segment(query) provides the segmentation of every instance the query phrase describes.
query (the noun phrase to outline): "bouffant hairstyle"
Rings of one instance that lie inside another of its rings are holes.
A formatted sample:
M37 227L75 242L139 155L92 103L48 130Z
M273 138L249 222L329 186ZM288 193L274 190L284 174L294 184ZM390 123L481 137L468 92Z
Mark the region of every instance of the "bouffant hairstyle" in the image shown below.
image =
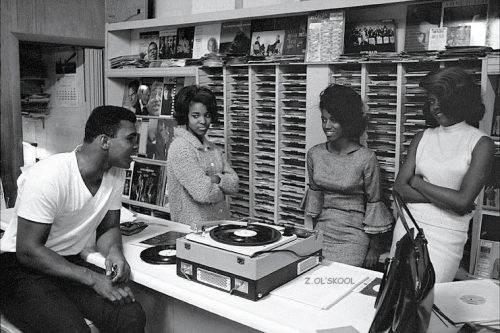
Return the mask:
M351 88L344 86L335 84L331 84L320 93L320 102L319 104L320 110L326 110L342 127L343 132L345 136L353 140L358 140L365 130L367 123L367 119L363 111L363 103L358 93Z
M179 125L186 125L188 122L188 115L191 104L200 103L204 105L211 117L213 124L217 124L218 120L217 104L215 94L207 87L195 85L191 85L182 88L175 96L174 113L174 117Z
M419 85L429 94L435 95L438 99L440 110L446 115L460 121L465 121L469 124L477 127L484 114L485 110L481 96L481 87L475 83L473 77L460 67L450 67L444 69L433 71L423 78ZM431 116L429 102L424 103L424 115L428 125L434 127L438 125L437 121Z
M86 123L84 141L86 143L91 143L98 135L104 134L110 137L115 137L117 132L120 127L120 122L123 120L135 123L136 121L136 115L131 111L125 108L117 106L106 105L97 107L92 111Z

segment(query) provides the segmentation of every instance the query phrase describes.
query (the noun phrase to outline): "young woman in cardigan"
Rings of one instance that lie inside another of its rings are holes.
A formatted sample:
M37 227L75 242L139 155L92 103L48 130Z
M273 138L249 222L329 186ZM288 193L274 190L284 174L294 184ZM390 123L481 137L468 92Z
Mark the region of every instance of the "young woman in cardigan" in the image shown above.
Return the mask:
M219 147L207 139L206 134L212 122L217 122L217 108L215 96L211 90L205 87L192 85L182 88L176 96L174 116L180 126L174 130L174 139L169 149L167 159L167 187L170 209L170 214L173 221L189 224L194 222L227 219L230 215L225 199L225 194L236 194L238 190L238 177L223 154Z

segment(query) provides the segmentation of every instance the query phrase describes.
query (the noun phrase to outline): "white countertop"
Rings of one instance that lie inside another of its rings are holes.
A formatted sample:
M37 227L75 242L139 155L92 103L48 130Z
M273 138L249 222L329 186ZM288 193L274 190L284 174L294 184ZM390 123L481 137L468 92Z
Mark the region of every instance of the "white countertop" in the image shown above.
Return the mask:
M181 231L190 231L187 226L159 219L147 217L150 222L161 223L151 225L140 233L132 236L124 237L124 252L132 270L132 279L136 282L162 293L216 314L264 332L315 332L320 329L330 329L338 327L352 326L360 332L367 332L375 312L374 307L375 297L367 296L357 292L353 292L325 311L309 305L274 295L269 295L258 301L252 301L176 276L176 265L154 265L143 262L140 258L140 252L146 248L137 244L141 239L145 239L168 230ZM325 278L337 277L338 272L342 270L342 277L346 277L346 271L361 271L370 277L380 277L381 273L340 264L327 262L322 265L327 265L329 274ZM88 261L103 267L104 259L100 254L93 252L86 257ZM303 287L314 288L314 284Z
M140 241L170 230L184 232L191 231L188 226L141 214L139 220L147 221L149 225L146 229L136 235L124 236L124 252L132 270L132 279L137 283L184 302L263 332L316 332L321 329L333 333L336 328L351 326L360 332L367 332L375 312L374 305L375 297L367 296L354 291L331 307L324 310L275 295L269 295L258 301L252 301L176 276L176 265L154 265L143 262L140 258L140 253L147 247L139 244ZM354 276L361 271L371 278L381 277L381 273L337 263L325 262L321 267L323 272L329 272L325 278L340 277L348 277L349 271ZM445 309L447 307L441 302L450 295L457 294L468 284L478 284L477 279L436 285L435 292L435 302ZM461 326L444 325L433 313L427 332L456 333ZM104 267L104 258L92 249L86 249L84 255L88 261L100 267ZM2 210L2 229L7 226L13 209ZM312 275L315 270L311 270L300 277ZM496 308L492 313L499 314L500 309ZM492 281L495 285L499 288L498 281ZM457 302L447 302L454 306ZM493 293L498 298L499 293ZM289 283L296 282L297 278Z

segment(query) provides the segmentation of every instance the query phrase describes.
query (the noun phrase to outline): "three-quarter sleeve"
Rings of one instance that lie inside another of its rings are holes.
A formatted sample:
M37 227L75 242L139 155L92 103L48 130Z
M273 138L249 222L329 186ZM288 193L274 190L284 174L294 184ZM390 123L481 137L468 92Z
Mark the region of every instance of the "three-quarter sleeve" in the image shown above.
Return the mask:
M381 200L380 169L375 154L373 154L369 159L365 165L363 174L364 180L364 187L366 198L366 202L365 215L363 223L365 232L369 234L375 234L387 232L392 228L393 221L393 217L392 215L386 206Z
M307 166L309 181L309 185L305 192L304 197L301 203L301 207L304 211L305 215L315 218L321 213L323 207L324 201L324 192L315 184L314 179L314 165L312 157L310 151L309 151L307 155Z

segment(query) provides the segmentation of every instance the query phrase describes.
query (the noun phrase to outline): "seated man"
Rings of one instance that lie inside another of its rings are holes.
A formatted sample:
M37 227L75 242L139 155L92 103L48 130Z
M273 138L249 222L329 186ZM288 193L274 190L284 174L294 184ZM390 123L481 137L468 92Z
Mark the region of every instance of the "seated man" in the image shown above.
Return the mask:
M137 148L136 118L133 112L121 107L111 106L100 106L93 110L86 124L84 142L72 152L53 155L35 164L18 178L18 195L15 206L15 213L1 241L0 268L0 312L11 322L24 332L89 332L84 318L90 319L101 332L144 332L145 314L127 284L131 270L123 255L119 224L122 192L126 170L132 161L131 156ZM105 258L106 271L86 263L78 255L87 244L95 244Z

